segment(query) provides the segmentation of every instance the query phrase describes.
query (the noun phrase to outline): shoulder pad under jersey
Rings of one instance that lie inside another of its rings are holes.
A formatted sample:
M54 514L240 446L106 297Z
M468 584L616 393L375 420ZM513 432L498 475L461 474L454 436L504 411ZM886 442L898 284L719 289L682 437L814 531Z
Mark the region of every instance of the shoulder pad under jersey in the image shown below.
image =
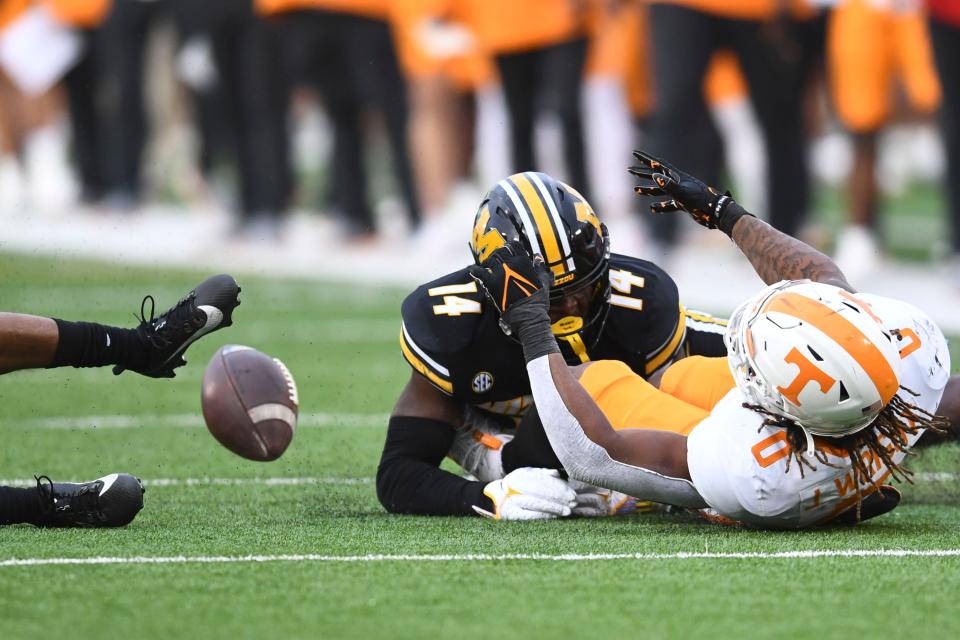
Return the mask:
M610 269L611 294L610 299L610 310L601 340L604 350L603 357L644 362L644 371L637 371L642 375L648 375L667 362L683 341L685 327L682 317L677 286L669 274L652 262L615 253L611 258ZM623 351L623 357L617 357L617 351Z
M468 272L467 267L420 286L407 296L402 305L402 323L400 341L403 356L412 367L427 378L442 391L452 395L454 375L451 371L457 359L456 354L462 351L473 341L485 315L494 311L485 304L484 295Z

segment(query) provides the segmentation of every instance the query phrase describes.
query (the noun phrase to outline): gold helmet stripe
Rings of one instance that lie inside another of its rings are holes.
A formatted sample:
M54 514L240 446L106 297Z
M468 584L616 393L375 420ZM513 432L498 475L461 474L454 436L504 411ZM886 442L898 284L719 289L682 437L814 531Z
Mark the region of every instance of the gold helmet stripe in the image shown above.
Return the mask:
M514 186L508 179L503 179L497 185L505 191L519 214L524 228L523 230L531 245L531 249L534 254L542 254L535 227L525 206L519 194Z
M524 201L532 215L536 228L539 232L544 252L543 256L547 264L557 276L564 275L565 271L556 231L546 209L543 201L526 174L516 174L507 179L516 185L522 195Z
M872 381L885 406L898 391L900 382L897 374L876 344L855 325L829 306L817 300L792 292L780 292L764 305L762 311L782 313L807 323L826 335L854 360ZM797 365L803 371L802 365Z
M562 251L562 255L567 256L566 263L567 270L571 272L576 268L568 238L566 233L555 202L543 182L537 174L532 172L525 173L537 187L544 201L547 205L560 241Z

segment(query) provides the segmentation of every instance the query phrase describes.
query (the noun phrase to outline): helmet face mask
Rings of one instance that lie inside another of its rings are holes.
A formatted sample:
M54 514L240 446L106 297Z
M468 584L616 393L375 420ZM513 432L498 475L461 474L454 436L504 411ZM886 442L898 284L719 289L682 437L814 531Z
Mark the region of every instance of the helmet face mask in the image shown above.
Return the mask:
M579 339L586 349L594 346L598 340L609 309L609 264L610 252L609 233L584 197L570 186L543 173L527 172L509 176L490 189L483 199L476 215L470 247L476 263L482 262L497 248L512 240L520 241L531 256L540 254L555 278L550 292L551 302L554 306L568 296L580 295L591 289L589 309L575 330L573 320L565 323L570 331L558 334L562 348L565 340Z
M743 304L732 314L725 339L728 350L728 363L738 386L749 402L798 423L811 434L832 437L849 435L869 426L899 388L900 368L899 353L889 334L867 304L839 288L808 281L785 281L770 286Z

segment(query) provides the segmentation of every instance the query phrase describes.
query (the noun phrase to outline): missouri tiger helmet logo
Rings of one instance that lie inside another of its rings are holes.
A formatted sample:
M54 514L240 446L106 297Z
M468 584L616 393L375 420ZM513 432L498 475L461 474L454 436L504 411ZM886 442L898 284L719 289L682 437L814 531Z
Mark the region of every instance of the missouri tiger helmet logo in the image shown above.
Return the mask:
M491 218L489 206L483 206L477 214L470 243L470 247L478 264L485 260L497 249L504 246L505 242L504 238L496 228L487 228Z

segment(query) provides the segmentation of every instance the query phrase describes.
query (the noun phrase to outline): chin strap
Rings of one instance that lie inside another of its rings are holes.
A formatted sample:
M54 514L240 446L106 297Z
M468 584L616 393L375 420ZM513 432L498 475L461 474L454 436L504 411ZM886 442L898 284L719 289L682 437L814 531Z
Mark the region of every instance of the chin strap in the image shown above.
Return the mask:
M800 424L800 428L803 433L805 437L806 443L805 455L811 457L815 457L815 443L813 435L805 428Z

